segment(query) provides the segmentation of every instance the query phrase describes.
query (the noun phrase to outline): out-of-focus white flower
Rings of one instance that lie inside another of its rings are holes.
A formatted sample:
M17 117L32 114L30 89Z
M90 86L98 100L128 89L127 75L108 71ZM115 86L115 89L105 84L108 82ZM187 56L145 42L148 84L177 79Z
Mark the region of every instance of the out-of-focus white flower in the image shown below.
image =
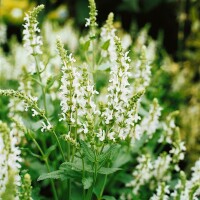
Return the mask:
M168 194L170 193L169 188L169 186L166 186L165 183L163 183L159 185L156 191L156 195L155 193L150 199L151 200L168 200L169 198Z
M175 199L187 200L190 199L194 200L198 200L200 195L200 160L198 160L192 168L192 173L191 178L190 180L186 180L186 176L184 172L181 172L180 175L181 175L180 179L175 187L175 189L172 194L171 192L171 197L173 197Z
M7 184L13 184L14 188L12 188L13 194L12 194L14 199L18 199L18 188L21 184L21 180L19 175L19 171L21 167L20 162L22 162L22 158L20 156L21 151L20 150L18 146L19 143L21 139L20 137L24 134L23 133L19 133L20 131L16 126L15 122L11 124L11 131L6 124L1 121L0 122L0 141L1 145L0 150L0 169L1 167L0 174L0 197L3 195L6 190ZM10 180L14 180L14 183L9 183Z
M176 111L168 115L165 121L165 122L162 123L164 132L161 135L158 141L159 142L161 143L164 142L171 144L172 142L172 138L176 128L175 121L175 116L178 116L176 115L180 112Z
M42 126L41 130L42 132L49 131L52 129L52 126L48 120L46 125L46 123L42 121Z
M141 50L141 53L140 60L138 60L134 63L131 65L134 65L131 76L134 80L133 87L133 92L137 92L145 89L150 83L151 72L151 68L149 60L147 59L146 50L147 52L146 46L143 46Z
M138 157L138 164L135 168L135 169L132 174L133 176L133 180L127 184L125 185L128 187L133 187L133 193L136 194L137 194L140 187L141 186L145 184L145 183L149 181L152 176L152 171L153 167L151 159L152 158L148 155L143 155L140 157Z
M25 19L24 17L25 22L24 27L25 28L23 31L23 40L25 41L24 46L27 49L28 53L28 54L33 55L42 54L41 47L41 46L43 43L41 39L41 38L42 37L37 34L40 33L40 29L38 27L38 23L37 18L36 20L38 14L44 7L44 5L39 5L39 6L33 9L33 11L30 11L28 15L27 13Z
M5 24L4 23L0 23L0 45L6 43L7 39L7 28Z
M115 42L114 39L116 30L113 25L113 20L114 16L113 13L110 13L108 16L108 18L105 25L101 28L101 39L103 44L105 43L109 43L109 45L107 49L106 50L102 50L102 56L105 57L108 55L111 62L116 61L117 57L116 50Z
M140 125L141 127L141 134L146 133L150 139L153 135L158 128L159 122L159 117L161 116L161 112L162 108L159 106L158 101L159 100L155 99L154 98L153 103L150 108L150 110L147 116L145 116Z

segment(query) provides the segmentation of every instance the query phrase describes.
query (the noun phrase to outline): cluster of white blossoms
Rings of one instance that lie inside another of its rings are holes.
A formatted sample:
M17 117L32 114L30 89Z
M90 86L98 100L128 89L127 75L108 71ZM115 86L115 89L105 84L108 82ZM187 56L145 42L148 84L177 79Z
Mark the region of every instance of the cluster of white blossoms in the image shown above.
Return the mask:
M125 185L128 187L133 187L133 194L138 194L138 192L141 186L144 185L152 180L156 180L158 182L162 181L166 181L170 180L170 172L169 170L172 159L167 153L163 153L155 160L154 161L150 155L142 155L142 156L138 158L138 164L132 174L134 179L127 184Z
M63 63L62 72L61 82L62 84L60 88L61 90L60 94L61 104L60 102L62 112L61 116L60 121L67 121L70 125L78 127L78 132L86 134L90 131L91 135L94 131L94 126L96 118L100 113L94 101L94 96L99 93L94 89L94 85L92 85L90 75L88 71L88 67L83 65L83 67L79 69L75 64L75 60L70 53L67 57L67 53L63 46L60 40L57 40L57 48L59 52L61 59Z
M163 132L160 137L158 141L158 142L167 144L167 143L171 145L172 147L170 151L169 152L172 158L172 162L176 171L179 171L180 169L178 165L179 161L183 160L184 158L184 154L186 150L185 144L182 140L181 142L180 133L180 131L178 127L176 126L175 121L175 116L179 113L176 111L168 115L166 120L162 123L163 125Z
M0 122L0 169L1 167L0 174L0 199L4 200L4 196L8 196L7 192L11 190L7 188L12 188L12 194L9 195L11 195L13 199L17 200L19 199L18 192L18 188L21 184L19 173L21 167L20 163L22 160L20 156L21 151L20 150L18 146L19 143L21 138L20 138L23 133L18 133L20 132L17 127L16 129L16 124L14 123L11 124L11 131L8 127L7 124L6 124L1 121Z
M153 103L150 107L150 109L147 116L144 117L139 126L140 128L141 135L144 135L142 134L146 133L150 139L154 136L153 135L158 128L159 124L159 117L161 116L161 112L162 108L159 106L158 101L159 100L155 99L154 98Z
M94 89L94 85L92 85L90 76L87 66L83 66L81 69L82 74L81 72L80 87L80 96L78 99L79 108L79 112L78 115L80 116L80 120L79 124L81 127L79 131L80 132L84 132L82 133L86 134L89 132L94 135L95 125L95 121L97 121L99 114L100 116L100 111L99 111L97 106L94 100L95 99L95 95L99 93Z
M135 63L134 64L133 72L132 72L131 76L134 80L133 87L133 91L136 92L146 89L146 88L150 83L151 71L151 67L149 62L147 58L146 51L146 46L143 46L141 50L141 55L139 60Z
M61 104L60 102L62 112L61 116L60 121L65 120L70 124L75 124L76 120L77 100L78 97L80 92L79 90L80 86L79 81L80 77L80 73L78 72L76 67L73 66L76 60L73 58L72 54L71 54L67 56L67 52L64 48L60 40L58 38L57 43L57 48L63 64L62 71L61 83L62 83L60 88L61 92L60 94Z
M160 137L159 140L160 143L165 142L169 144L172 144L172 140L173 134L175 131L176 127L175 122L175 118L178 114L180 112L176 111L168 115L165 121L165 122L162 123L162 125L164 132Z
M44 7L44 5L39 5L41 6L38 6L28 13L24 19L25 21L23 33L24 36L23 39L25 41L24 46L27 50L28 52L28 54L33 55L42 54L41 47L42 43L41 36L40 36L37 34L41 31L40 30L38 27L38 23L37 18L36 20L38 14Z
M85 27L91 27L89 28L93 29L98 25L96 21L97 12L96 8L96 4L95 4L94 0L89 0L89 7L90 11L89 14L89 18L86 18L86 22Z
M156 195L155 193L150 199L151 200L168 200L169 198L168 194L170 193L169 188L169 187L167 184L166 186L164 182L162 183L158 186L158 187L156 191Z
M108 55L111 62L112 62L116 61L117 57L116 50L115 41L114 41L116 29L114 28L113 23L114 14L112 13L111 12L108 16L108 18L105 25L101 28L101 39L103 44L102 48L105 46L105 49L102 49L102 54L103 57L106 57Z
M170 178L170 165L172 161L172 159L170 155L169 155L165 152L163 153L159 156L158 157L153 163L153 167L152 176L158 181L166 181L170 180L171 176Z
M181 177L177 184L175 188L175 190L170 196L174 199L189 200L187 199L198 200L200 196L200 160L198 160L192 168L192 173L191 178L190 180L186 180L186 176L185 176L184 172L181 172Z
M172 113L167 117L168 121L169 122L165 124L166 129L171 131L170 132L170 140L171 150L169 150L169 153L165 152L165 151L160 154L157 158L154 158L149 155L142 155L138 160L138 164L133 172L133 180L126 185L126 186L131 187L133 187L133 194L137 194L141 186L147 183L152 182L154 185L160 182L166 181L166 182L170 180L171 178L171 174L173 170L180 171L180 169L178 165L179 162L184 159L184 155L186 148L184 142L181 141L178 127L175 125L174 118L176 113ZM158 123L158 116L160 115L160 111L161 109L158 105L156 100L154 100L154 106L158 108L156 109L152 107L150 112L151 116L154 116L153 112L157 113L156 116L156 123ZM165 145L168 141L163 141L161 142ZM148 127L148 123L146 124L144 125ZM155 127L153 130L156 131ZM153 132L150 131L152 135ZM149 118L147 115L147 119ZM159 137L162 137L162 133L161 136Z
M151 159L152 158L148 155L143 155L139 157L138 156L137 160L139 164L135 167L135 169L132 174L134 178L130 182L125 185L128 187L133 187L133 193L136 194L137 194L141 186L145 184L145 183L149 181L149 180L152 176L151 170L152 172L153 167Z
M20 104L20 109L21 109L21 106L23 107L25 111L31 110L32 114L33 117L38 116L42 117L43 121L41 121L41 126L42 124L41 130L42 132L47 131L48 131L52 130L53 126L52 125L45 115L45 111L39 108L37 103L38 99L37 97L34 97L30 95L26 95L24 92L12 90L1 90L0 88L0 95L2 95L11 97L15 97L17 99L21 100L22 103L23 101L23 105L21 105ZM10 116L13 116L14 114L13 110L10 114ZM20 110L18 110L16 111L22 111Z
M130 75L129 69L130 67L129 62L130 64L130 59L128 56L128 52L124 53L122 47L121 43L118 37L115 37L115 42L117 57L116 63L111 69L108 90L107 100L107 104L105 110L102 114L103 119L105 123L109 130L106 134L109 140L114 140L119 137L121 140L125 140L130 133L134 128L135 124L138 120L138 116L136 110L135 105L142 94L138 95L138 99L134 102L133 102L135 98L134 94L132 99L131 96L131 92L130 85L128 80Z

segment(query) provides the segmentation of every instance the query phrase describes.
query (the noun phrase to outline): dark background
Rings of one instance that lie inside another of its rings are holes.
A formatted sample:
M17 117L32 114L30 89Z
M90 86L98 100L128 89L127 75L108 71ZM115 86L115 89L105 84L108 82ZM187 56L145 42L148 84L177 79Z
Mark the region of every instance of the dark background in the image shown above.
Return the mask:
M149 24L149 35L156 39L157 39L160 33L162 34L163 38L163 44L168 53L176 60L180 59L178 54L184 49L185 41L191 31L191 21L187 16L186 18L181 21L180 18L181 14L188 16L189 11L191 6L194 6L195 1L189 0L96 0L96 3L98 12L98 16L97 20L100 26L105 21L109 13L112 12L115 14L115 20L121 21L121 26L128 32L130 32L133 24L137 26L137 31L138 31L147 24ZM47 14L55 10L61 6L61 5L67 8L67 13L65 17L65 21L68 18L72 18L75 20L75 24L81 31L84 27L85 19L88 15L89 8L88 7L88 0L29 0L29 3L44 4L45 6L45 10L43 13L43 18L47 16ZM21 28L21 24L18 25L10 23L8 27L8 37L10 37L13 33L17 32ZM21 40L20 36L17 35L18 39Z

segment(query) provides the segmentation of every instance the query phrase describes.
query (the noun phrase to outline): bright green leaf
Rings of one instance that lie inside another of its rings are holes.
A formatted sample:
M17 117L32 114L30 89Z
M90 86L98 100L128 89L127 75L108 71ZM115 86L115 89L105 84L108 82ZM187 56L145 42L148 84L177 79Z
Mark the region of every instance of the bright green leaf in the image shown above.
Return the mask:
M90 40L89 40L85 42L83 46L83 50L86 51L88 51L90 44Z
M110 40L107 40L102 46L103 51L104 50L107 50L110 44Z
M43 174L39 176L38 181L44 180L47 179L59 179L63 180L66 179L66 176L64 175L62 170L56 170L58 171L54 171L49 173Z
M93 178L91 177L87 177L83 179L82 180L82 184L83 182L84 189L89 189L91 186L93 182Z
M119 168L111 168L101 167L98 171L99 174L111 174L119 170L122 170Z

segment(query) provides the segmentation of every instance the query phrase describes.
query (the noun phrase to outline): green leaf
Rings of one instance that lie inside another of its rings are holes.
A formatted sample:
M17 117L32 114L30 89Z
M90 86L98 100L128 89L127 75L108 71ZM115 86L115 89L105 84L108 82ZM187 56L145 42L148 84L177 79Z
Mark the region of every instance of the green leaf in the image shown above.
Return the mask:
M85 177L87 178L83 178L82 181L84 188L85 189L89 189L91 186L93 182L93 178L91 177Z
M81 177L81 173L79 172L82 170L73 169L72 166L65 163L61 164L61 165L59 169L63 171L65 174L66 175L70 178L75 178L73 179L80 178Z
M82 140L80 140L80 144L82 148L84 154L89 161L94 162L96 161L95 156L92 150L90 150L92 149L88 147L86 143Z
M102 185L106 184L104 183L106 175L100 175L99 177L98 175L96 182L95 181L94 192L95 196L96 194L97 199L101 199L100 198L102 195Z
M107 50L110 44L110 40L107 40L102 46L103 51L104 50Z
M77 162L77 161L73 163L67 162L62 163L61 166L62 169L66 169L69 168L75 171L83 171L83 167L81 162ZM93 171L92 166L85 164L84 165L84 170L88 172L93 173L94 169Z
M83 49L84 51L88 51L90 44L90 40L86 41L83 45Z
M106 174L104 175L108 174L111 174L119 170L122 170L119 168L111 168L101 167L98 171L99 174Z
M103 195L102 200L116 200L116 198L112 196L106 196L108 195L104 196Z
M38 179L36 180L39 181L47 179L59 179L63 180L66 179L66 176L64 175L62 170L58 170L56 171L55 171L48 173L40 175Z
M112 144L108 150L104 153L99 156L98 159L99 162L103 162L109 159L111 155L115 150L118 146L116 144Z

